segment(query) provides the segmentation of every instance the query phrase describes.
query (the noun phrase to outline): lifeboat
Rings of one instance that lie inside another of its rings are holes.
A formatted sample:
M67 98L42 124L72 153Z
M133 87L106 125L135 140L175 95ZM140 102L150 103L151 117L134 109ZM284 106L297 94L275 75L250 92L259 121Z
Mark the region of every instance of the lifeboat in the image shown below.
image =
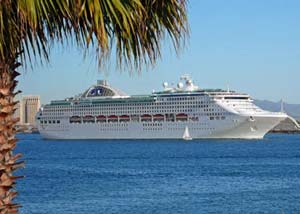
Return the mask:
M118 122L118 116L114 115L109 115L107 119L108 119L108 122Z
M157 114L153 115L153 119L154 123L156 121L164 121L164 115L160 114Z
M99 122L106 122L106 116L102 115L98 115L96 118L96 121Z
M152 120L152 116L148 114L145 114L141 116L141 121L144 122L151 122Z
M188 119L188 115L184 113L180 113L176 115L176 121L187 121Z
M129 122L130 120L130 116L128 115L121 115L119 118L120 122Z
M95 117L91 115L87 115L83 117L83 122L89 123L90 122L94 123L95 121Z
M81 117L79 116L74 116L70 117L69 121L71 122L69 123L81 123Z

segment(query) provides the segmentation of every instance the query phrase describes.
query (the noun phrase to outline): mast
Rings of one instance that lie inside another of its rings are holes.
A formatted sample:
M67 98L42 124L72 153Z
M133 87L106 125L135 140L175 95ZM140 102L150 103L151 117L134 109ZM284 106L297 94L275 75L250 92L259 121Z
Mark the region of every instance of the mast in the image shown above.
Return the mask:
M282 98L281 100L281 110L279 110L283 113L285 113L284 108L284 102Z
M183 135L183 139L186 140L192 140L192 139L189 133L188 127L186 125L185 130Z

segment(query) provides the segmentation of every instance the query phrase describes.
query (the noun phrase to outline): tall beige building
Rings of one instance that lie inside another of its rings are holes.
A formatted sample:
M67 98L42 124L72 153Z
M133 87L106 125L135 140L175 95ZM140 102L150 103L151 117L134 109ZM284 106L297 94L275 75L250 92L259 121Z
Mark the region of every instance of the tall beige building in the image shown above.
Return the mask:
M39 96L31 95L29 96L24 96L22 99L21 107L20 109L22 113L19 114L22 115L22 119L21 120L23 124L29 124L35 126L35 117L40 107L40 98Z

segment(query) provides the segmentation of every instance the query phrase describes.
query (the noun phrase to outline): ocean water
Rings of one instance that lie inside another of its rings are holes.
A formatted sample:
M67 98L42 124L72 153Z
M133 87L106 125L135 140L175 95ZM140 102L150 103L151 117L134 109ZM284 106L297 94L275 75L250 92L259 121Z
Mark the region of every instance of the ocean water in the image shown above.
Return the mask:
M292 135L270 134L263 140L200 140L187 142L180 140L116 140L88 141L84 140L72 141L58 141L42 140L39 134L18 135L20 140L16 150L23 153L27 168L17 171L27 177L18 181L16 187L19 193L16 201L23 206L20 210L20 214L83 214L87 213L154 214L227 213L270 213L274 214L293 213L300 213L300 135Z

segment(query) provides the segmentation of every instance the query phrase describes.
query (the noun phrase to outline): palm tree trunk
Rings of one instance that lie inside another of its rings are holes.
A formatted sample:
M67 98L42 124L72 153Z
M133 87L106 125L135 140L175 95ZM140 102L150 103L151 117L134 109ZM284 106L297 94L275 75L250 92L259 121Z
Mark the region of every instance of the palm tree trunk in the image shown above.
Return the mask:
M15 79L19 74L16 70L21 64L16 61L17 57L11 57L11 59L4 62L0 62L0 214L14 214L18 213L19 205L13 202L13 200L17 194L17 192L15 189L15 180L23 176L13 176L13 172L17 169L23 166L23 161L17 161L23 155L19 154L14 155L13 150L16 146L17 140L15 136L16 132L15 126L19 119L20 118L14 118L15 106L18 102L14 102L14 98L16 94L20 93L20 91L14 93L17 82Z

